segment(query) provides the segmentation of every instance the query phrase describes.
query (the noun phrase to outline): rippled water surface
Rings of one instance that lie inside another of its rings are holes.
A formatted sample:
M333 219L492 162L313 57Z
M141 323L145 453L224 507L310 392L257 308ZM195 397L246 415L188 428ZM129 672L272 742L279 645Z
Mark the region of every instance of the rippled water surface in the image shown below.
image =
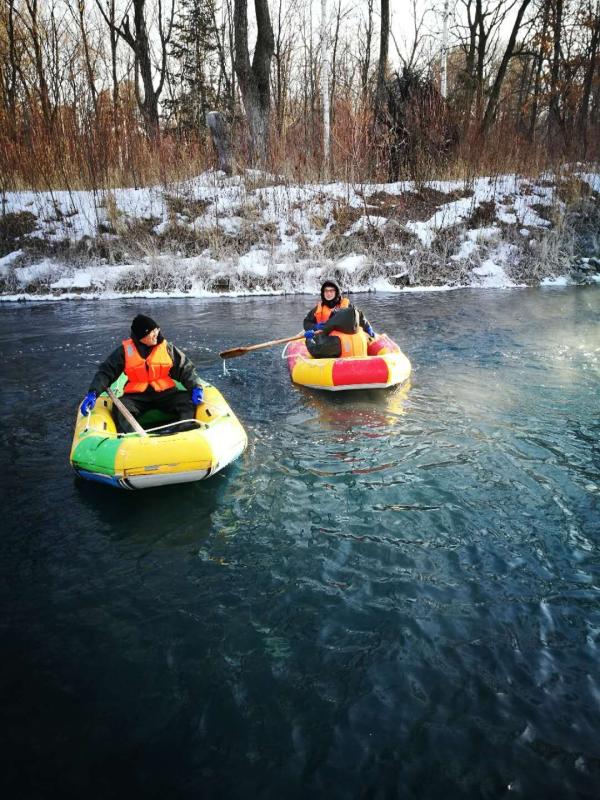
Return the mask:
M0 307L3 524L1 547L4 716L2 782L12 798L551 798L600 796L599 536L600 288L355 296L371 321L399 342L414 364L410 388L328 396L292 385L279 349L231 360L225 376L217 353L225 348L294 334L311 302L310 297L67 303ZM239 461L207 482L126 493L75 479L67 464L75 411L97 364L117 344L137 311L147 311L223 392L247 429L251 445Z

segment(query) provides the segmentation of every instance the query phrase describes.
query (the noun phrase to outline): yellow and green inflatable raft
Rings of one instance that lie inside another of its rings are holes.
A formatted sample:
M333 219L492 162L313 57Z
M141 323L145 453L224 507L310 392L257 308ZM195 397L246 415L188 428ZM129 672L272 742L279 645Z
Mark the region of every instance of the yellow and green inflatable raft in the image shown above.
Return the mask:
M184 426L160 424L166 420L140 420L149 433L146 437L136 433L118 434L112 413L113 401L105 394L100 395L90 416L84 416L78 411L70 458L71 465L80 477L127 489L147 488L168 484L196 481L210 477L238 458L247 447L247 436L241 424L219 391L212 384L204 383L204 401L196 408L195 427L188 423ZM118 397L125 380L120 379L111 387Z

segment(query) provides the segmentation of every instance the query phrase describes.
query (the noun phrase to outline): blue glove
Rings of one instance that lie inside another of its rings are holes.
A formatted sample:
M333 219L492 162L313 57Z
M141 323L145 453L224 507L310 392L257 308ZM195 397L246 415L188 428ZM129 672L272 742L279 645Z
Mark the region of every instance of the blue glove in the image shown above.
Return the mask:
M313 326L313 331L316 331L323 330L325 326L325 323L319 323Z
M368 324L365 330L366 330L367 335L372 338L374 338L376 334L375 333L371 325L369 324Z
M196 406L200 405L203 400L203 396L204 392L202 387L194 387L191 393L191 397L192 403Z
M90 391L85 397L82 403L80 408L81 414L85 416L89 414L93 409L96 403L97 395L95 391Z
M304 335L305 339L310 340L314 339L315 334L314 330L308 330L304 332Z

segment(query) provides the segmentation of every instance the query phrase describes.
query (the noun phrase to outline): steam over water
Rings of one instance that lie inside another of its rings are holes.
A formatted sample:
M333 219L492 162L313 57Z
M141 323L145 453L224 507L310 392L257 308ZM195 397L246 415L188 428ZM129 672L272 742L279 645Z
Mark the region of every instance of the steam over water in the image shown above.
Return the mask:
M596 798L600 792L599 544L600 532L600 287L407 295L355 295L373 326L396 339L414 364L411 386L385 392L326 395L291 385L280 347L230 361L224 376L218 351L297 333L313 297L38 304L0 308L3 512L2 583L3 784L13 798L432 798ZM149 312L227 398L249 433L250 447L239 461L207 482L130 493L76 480L67 464L75 412L97 365L126 334L137 312Z

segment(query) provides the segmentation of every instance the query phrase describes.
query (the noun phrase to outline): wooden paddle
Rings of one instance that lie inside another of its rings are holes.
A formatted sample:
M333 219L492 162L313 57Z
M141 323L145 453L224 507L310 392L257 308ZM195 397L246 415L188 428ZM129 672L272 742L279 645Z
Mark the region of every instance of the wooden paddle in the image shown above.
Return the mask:
M127 408L109 387L107 390L107 394L122 414L132 427L135 432L144 437L148 436L148 434Z
M304 338L304 333L290 337L274 340L249 346L245 346L234 348L220 352L219 354L221 358L226 359L241 356L253 351L267 348L273 346L287 343Z

